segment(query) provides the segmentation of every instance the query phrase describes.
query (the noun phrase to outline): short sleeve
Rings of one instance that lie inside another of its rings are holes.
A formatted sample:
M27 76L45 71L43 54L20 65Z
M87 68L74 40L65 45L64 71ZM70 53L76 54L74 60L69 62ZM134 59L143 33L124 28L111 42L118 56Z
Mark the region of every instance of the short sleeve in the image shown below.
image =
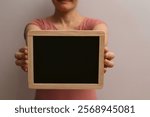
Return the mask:
M38 26L40 29L44 29L44 21L41 19L37 19L33 20L29 23L27 24L30 25L30 24Z
M90 28L90 30L94 29L95 26L99 24L107 24L105 22L99 19L95 19L89 18L86 23L89 30Z

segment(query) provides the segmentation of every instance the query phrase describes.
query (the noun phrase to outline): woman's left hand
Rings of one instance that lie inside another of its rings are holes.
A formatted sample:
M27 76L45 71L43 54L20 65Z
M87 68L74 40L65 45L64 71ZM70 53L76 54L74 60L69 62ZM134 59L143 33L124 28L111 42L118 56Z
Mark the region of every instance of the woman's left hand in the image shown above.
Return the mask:
M115 55L113 52L109 51L108 47L105 47L104 50L104 74L107 70L107 68L111 68L114 67L114 62L112 60L114 59Z

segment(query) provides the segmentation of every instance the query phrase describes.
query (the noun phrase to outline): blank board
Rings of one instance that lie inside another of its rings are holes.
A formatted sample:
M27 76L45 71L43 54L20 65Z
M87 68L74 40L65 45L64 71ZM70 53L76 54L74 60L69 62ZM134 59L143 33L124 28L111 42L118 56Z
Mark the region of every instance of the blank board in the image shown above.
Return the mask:
M104 67L104 45L105 33L100 31L92 31L88 30L84 31L50 31L46 30L48 31L30 31L28 34L28 58L29 62L28 67L28 78L29 88L36 89L94 89L101 88L103 85Z

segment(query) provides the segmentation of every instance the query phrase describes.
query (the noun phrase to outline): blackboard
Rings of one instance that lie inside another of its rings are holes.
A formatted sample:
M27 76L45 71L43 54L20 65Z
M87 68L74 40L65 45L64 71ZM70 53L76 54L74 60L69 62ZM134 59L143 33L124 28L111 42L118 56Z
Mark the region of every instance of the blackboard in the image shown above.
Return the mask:
M30 88L41 89L85 89L98 88L102 87L103 81L103 61L104 55L103 57L104 49L103 51L104 45L104 33L99 31L31 31L28 35L28 49L29 55L28 76L29 86Z

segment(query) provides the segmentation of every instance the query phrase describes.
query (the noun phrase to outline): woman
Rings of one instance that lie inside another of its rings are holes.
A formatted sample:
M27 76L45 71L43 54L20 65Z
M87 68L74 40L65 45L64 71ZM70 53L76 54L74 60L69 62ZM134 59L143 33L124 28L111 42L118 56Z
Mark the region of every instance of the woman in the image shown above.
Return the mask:
M78 0L52 0L53 3L55 7L55 11L53 15L46 18L33 20L33 21L26 26L25 31L25 39L28 32L28 31L33 30L101 30L106 32L105 49L105 71L103 72L106 72L106 68L112 68L113 66L112 58L113 59L114 58L114 54L108 50L107 45L107 29L106 25L102 21L85 17L81 16L76 10L77 4L78 4ZM37 90L36 93L35 99L52 99L56 100L60 99L63 100L67 99L82 100L95 100L96 98L96 91L94 90ZM27 47L26 47L19 49L19 51L15 53L16 60L16 65L20 66L23 70L27 72L27 68L28 60L27 62L28 55L28 51Z

